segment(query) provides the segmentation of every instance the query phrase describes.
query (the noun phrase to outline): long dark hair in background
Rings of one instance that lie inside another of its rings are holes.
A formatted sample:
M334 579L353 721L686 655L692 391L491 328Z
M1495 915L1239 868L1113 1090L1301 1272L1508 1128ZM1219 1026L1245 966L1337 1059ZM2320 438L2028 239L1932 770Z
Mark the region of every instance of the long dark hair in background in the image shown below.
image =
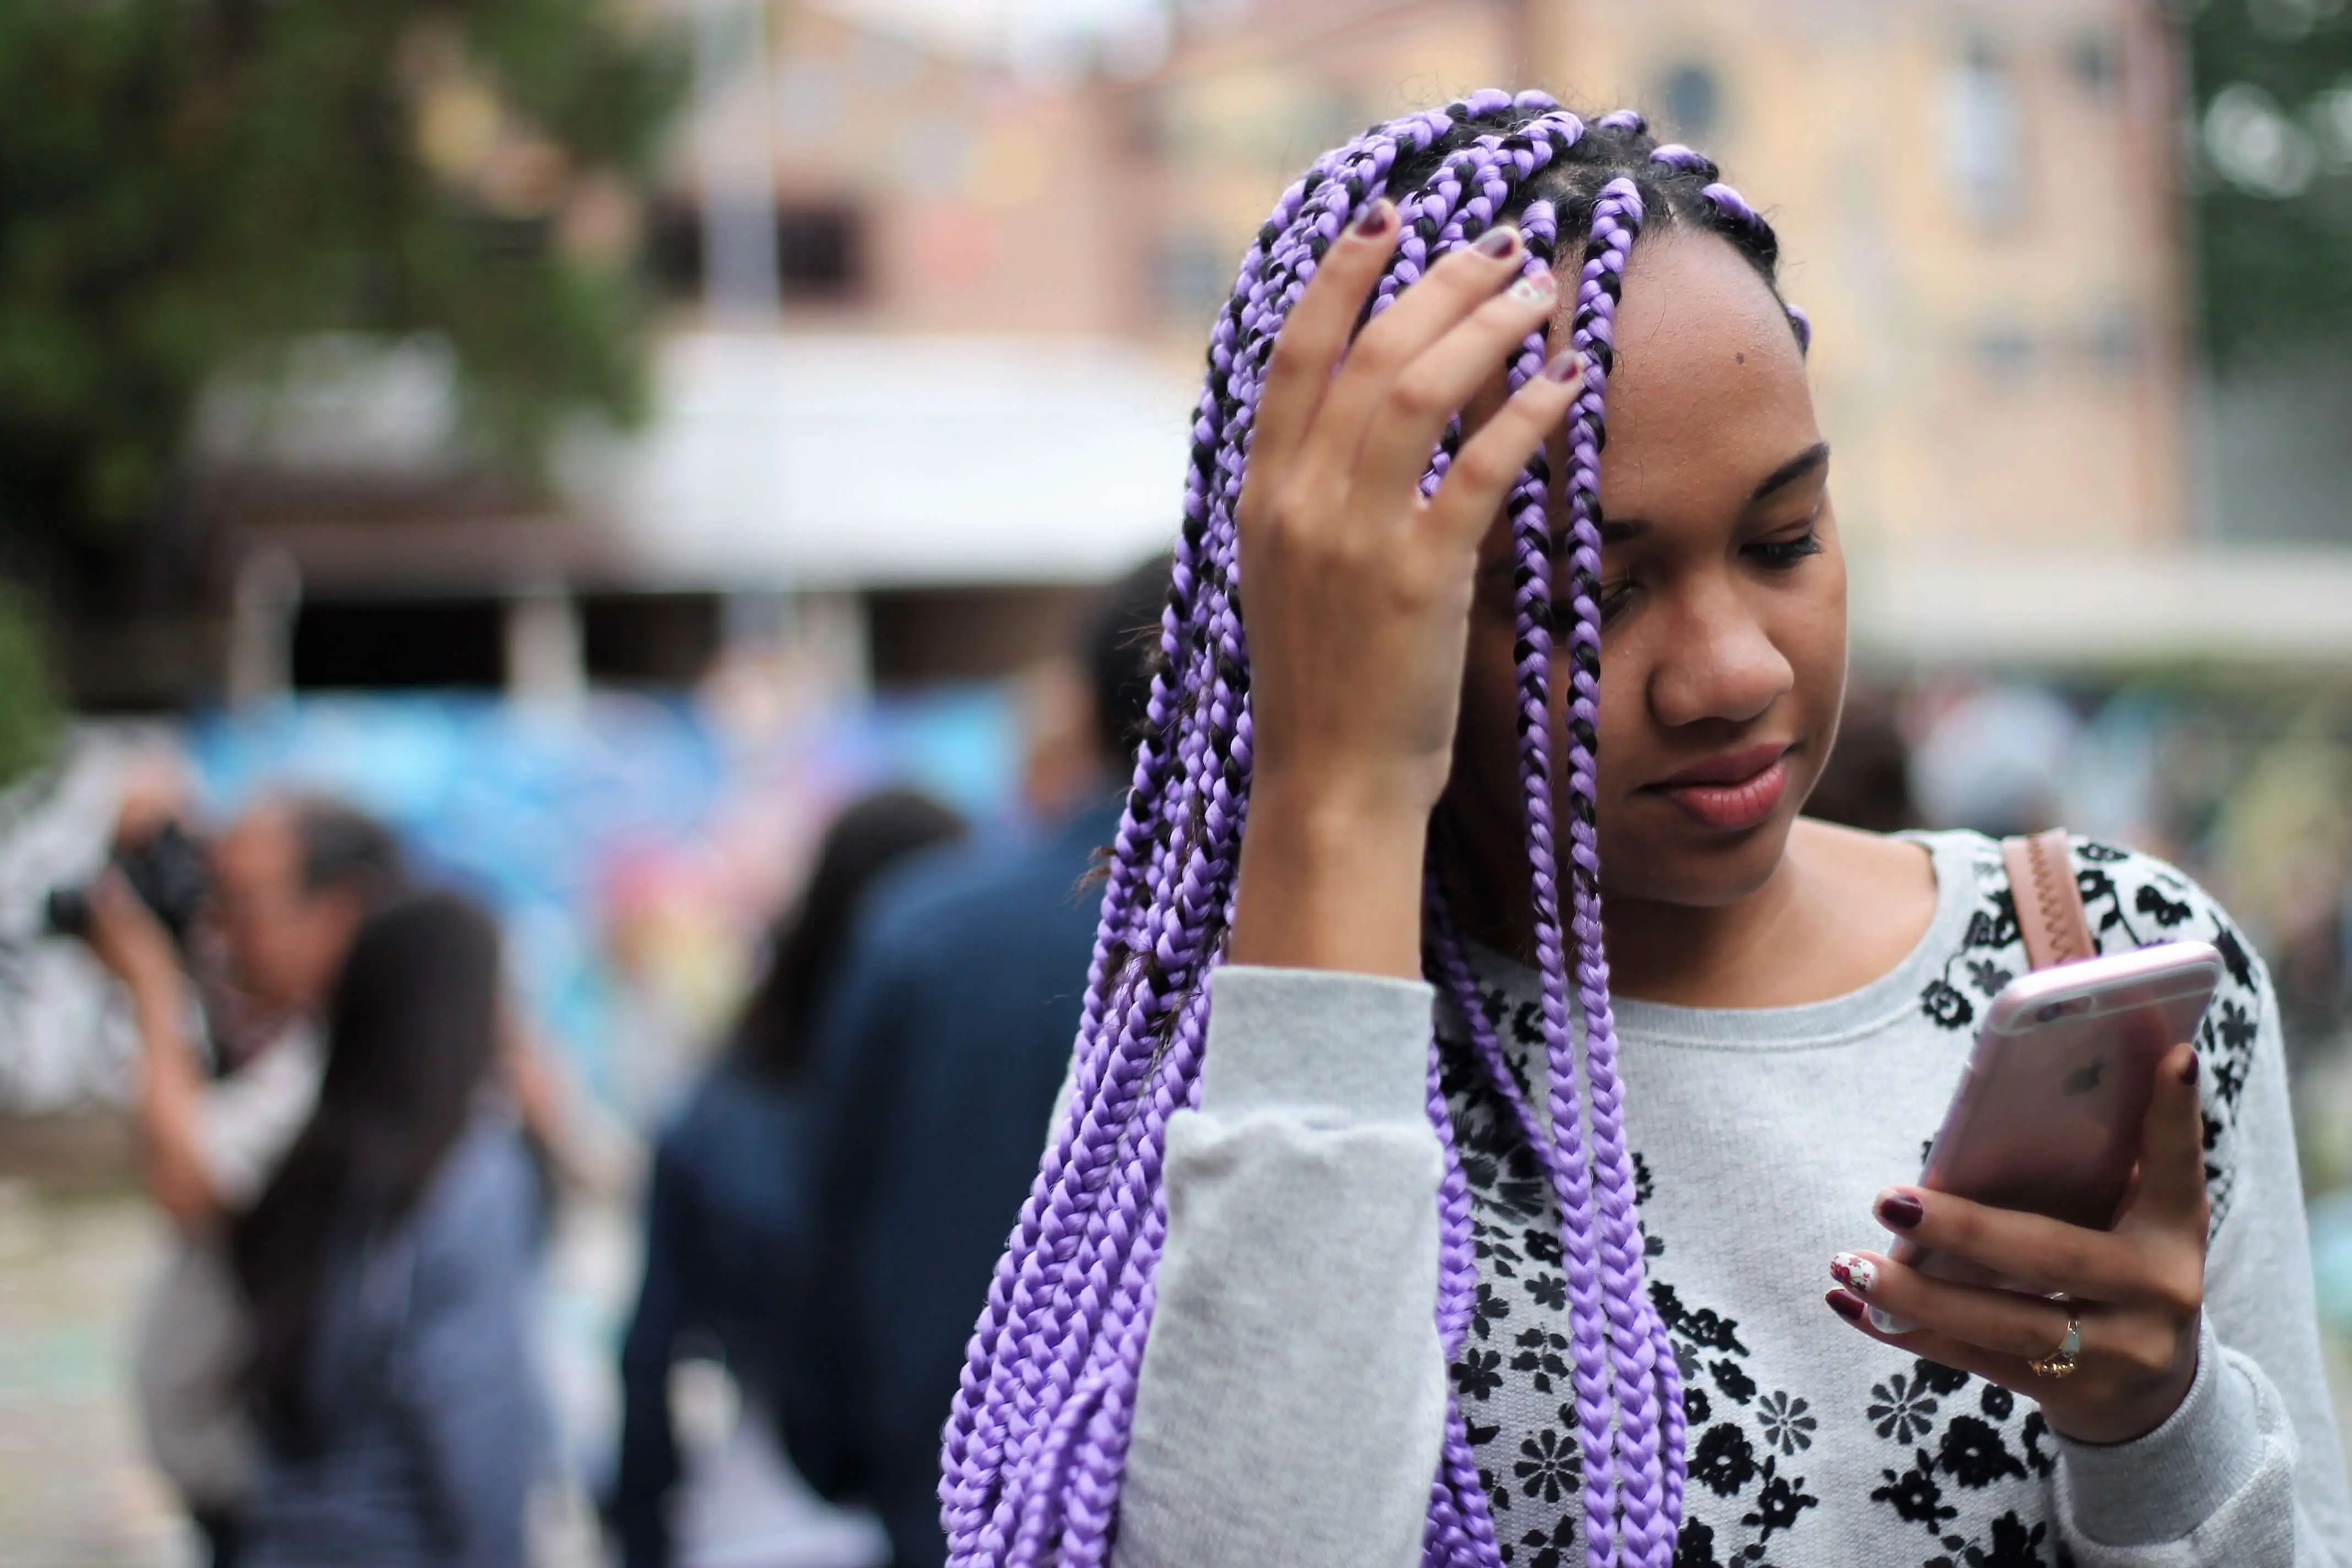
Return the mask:
M298 1450L310 1438L305 1367L332 1253L346 1238L384 1229L407 1217L468 1125L497 1058L501 948L495 921L477 905L453 893L436 891L404 896L369 918L360 929L330 1000L327 1059L316 1110L260 1200L232 1233L232 1262L247 1304L253 1340L248 1382L273 1438Z
M891 865L917 850L962 837L966 826L957 814L919 791L896 787L869 795L846 808L827 830L803 896L779 918L772 931L766 964L736 1025L731 1051L734 1064L761 1080L782 1087L797 1081L808 1063L814 1020L846 947L857 904L872 881Z

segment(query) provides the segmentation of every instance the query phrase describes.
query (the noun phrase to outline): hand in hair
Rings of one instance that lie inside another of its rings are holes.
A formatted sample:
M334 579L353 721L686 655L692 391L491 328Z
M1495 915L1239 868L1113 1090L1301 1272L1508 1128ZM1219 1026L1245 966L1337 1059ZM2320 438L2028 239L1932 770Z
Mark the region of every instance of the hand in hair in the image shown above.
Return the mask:
M1382 200L1330 246L1280 332L1267 373L1237 517L1250 660L1255 784L1241 862L1232 954L1234 960L1419 976L1422 851L1427 819L1449 773L1479 546L1530 458L1564 418L1583 381L1581 357L1563 350L1469 434L1432 494L1422 493L1430 456L1450 426L1550 321L1557 293L1550 273L1507 226L1444 257L1358 335L1353 330L1399 239L1396 209Z

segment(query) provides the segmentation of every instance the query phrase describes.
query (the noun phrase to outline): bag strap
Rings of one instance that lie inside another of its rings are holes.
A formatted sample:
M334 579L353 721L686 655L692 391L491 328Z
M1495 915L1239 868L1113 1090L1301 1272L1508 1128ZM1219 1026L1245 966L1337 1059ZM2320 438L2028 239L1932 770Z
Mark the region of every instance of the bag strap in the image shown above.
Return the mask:
M2037 970L2095 957L2098 951L2091 931L2074 870L2067 834L2062 826L2035 835L2007 837L2001 847L2018 920L2031 967Z

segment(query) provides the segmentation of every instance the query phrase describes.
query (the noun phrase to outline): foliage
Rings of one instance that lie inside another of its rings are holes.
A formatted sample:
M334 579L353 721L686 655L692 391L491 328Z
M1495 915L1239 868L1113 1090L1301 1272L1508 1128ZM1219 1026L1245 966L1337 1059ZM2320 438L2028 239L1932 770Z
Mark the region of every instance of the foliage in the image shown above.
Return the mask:
M645 393L637 329L646 302L632 267L635 190L685 79L677 51L588 0L39 0L0 7L0 531L23 557L153 522L179 461L198 390L226 364L306 333L329 330L443 336L456 354L470 431L496 456L534 463L558 423L583 411L626 424L642 415Z
M2184 6L2197 153L2192 169L2200 313L2209 351L2218 367L2231 371L2273 356L2338 353L2352 342L2352 6L2340 0L2207 0Z
M0 590L0 790L5 788L48 760L57 734L58 716L45 662L38 629L20 597Z

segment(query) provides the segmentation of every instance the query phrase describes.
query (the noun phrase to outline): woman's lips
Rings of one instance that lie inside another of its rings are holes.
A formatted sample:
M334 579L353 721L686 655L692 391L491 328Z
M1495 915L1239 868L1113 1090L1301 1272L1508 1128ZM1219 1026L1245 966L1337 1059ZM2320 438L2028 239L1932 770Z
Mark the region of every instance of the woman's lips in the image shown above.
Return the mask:
M1789 783L1783 752L1745 778L1720 782L1699 782L1655 786L1669 799L1703 826L1721 831L1737 831L1754 827L1770 817L1783 798Z

